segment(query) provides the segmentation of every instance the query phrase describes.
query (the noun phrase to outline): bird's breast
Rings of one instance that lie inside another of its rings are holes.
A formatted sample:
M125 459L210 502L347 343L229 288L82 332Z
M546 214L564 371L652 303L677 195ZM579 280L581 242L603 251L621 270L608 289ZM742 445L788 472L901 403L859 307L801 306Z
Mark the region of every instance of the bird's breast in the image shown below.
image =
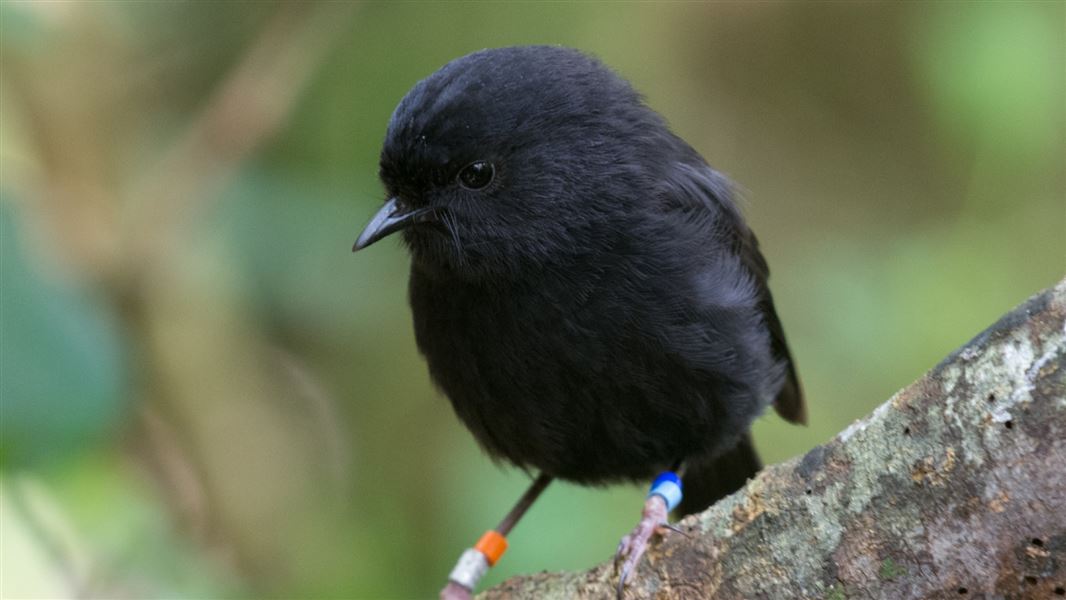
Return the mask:
M538 468L559 477L586 482L644 478L681 457L700 452L719 427L709 383L677 361L656 338L657 309L642 300L638 289L601 277L479 285L420 276L416 270L411 279L410 296L417 342L429 365L431 376L451 401L455 411L485 449L516 464Z

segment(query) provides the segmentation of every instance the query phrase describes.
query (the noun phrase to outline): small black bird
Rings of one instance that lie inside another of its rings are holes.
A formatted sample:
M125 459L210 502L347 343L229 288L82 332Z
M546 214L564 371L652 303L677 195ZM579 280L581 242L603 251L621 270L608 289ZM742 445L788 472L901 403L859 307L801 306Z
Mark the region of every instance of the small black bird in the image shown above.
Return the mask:
M682 515L698 511L742 486L761 467L748 434L752 421L770 404L789 422L806 421L801 390L767 284L768 269L755 238L733 202L731 184L671 130L628 83L594 58L564 47L534 46L483 50L452 61L413 87L392 114L380 160L380 176L390 198L358 239L356 251L400 229L412 256L409 292L417 342L434 380L452 402L455 412L491 456L542 474L516 514L501 524L502 535L552 477L588 485L647 480L664 470L683 470L684 499L676 511ZM639 526L623 540L618 553L625 560L618 593L653 535L666 524L668 494L651 494ZM451 586L472 587L478 577L458 573Z

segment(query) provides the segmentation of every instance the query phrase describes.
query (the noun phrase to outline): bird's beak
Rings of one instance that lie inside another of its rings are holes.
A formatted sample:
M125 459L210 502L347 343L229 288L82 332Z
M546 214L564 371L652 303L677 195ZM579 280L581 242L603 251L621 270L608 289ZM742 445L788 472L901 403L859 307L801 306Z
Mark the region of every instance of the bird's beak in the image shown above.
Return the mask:
M434 209L428 207L411 210L403 206L397 198L393 196L385 204L373 217L359 236L353 247L353 252L366 248L377 241L395 232L417 223L436 220L436 214Z

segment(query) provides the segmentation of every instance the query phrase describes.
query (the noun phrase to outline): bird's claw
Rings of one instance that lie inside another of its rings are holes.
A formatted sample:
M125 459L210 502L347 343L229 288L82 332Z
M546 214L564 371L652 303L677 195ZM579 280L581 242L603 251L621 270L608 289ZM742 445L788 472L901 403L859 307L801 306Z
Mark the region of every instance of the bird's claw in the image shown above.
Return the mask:
M660 527L671 531L679 534L687 538L693 537L687 532L675 525L670 523L661 523Z
M651 539L655 534L664 535L666 531L675 531L687 535L682 531L667 522L668 511L664 500L657 495L652 495L646 500L641 519L635 528L620 541L614 560L615 570L618 575L617 596L619 600L623 599L625 584L628 577L637 567L646 550ZM619 560L623 561L619 572L618 567Z

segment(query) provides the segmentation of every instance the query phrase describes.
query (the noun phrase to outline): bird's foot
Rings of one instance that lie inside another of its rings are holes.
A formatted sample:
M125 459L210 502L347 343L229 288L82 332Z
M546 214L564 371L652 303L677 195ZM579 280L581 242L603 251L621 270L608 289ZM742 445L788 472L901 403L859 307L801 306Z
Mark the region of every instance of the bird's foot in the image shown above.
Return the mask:
M454 582L450 581L440 592L440 600L470 600L472 596L472 591Z
M668 531L679 531L667 523L668 511L666 503L660 495L651 495L646 499L641 519L635 528L620 541L615 558L615 569L618 574L617 598L623 598L625 584L629 575L636 569L649 544L652 537L657 534L661 536ZM618 569L619 561L622 561L620 572Z

